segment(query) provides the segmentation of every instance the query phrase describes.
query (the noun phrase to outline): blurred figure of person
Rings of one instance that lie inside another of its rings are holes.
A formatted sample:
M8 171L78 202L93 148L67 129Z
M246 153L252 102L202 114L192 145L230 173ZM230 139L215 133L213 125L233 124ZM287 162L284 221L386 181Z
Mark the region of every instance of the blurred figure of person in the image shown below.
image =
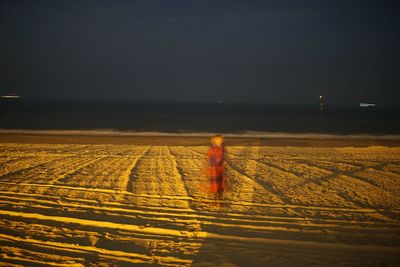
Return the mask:
M222 198L222 196L224 189L224 179L223 175L224 171L224 166L223 166L225 154L225 149L223 145L223 137L220 135L215 135L211 137L211 145L208 151L209 163L209 169L210 193L214 194L216 200Z

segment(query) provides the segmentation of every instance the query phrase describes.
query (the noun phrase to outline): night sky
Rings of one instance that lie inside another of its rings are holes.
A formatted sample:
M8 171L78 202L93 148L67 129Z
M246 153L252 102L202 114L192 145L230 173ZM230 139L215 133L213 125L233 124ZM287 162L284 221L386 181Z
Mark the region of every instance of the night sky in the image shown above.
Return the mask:
M250 102L280 104L308 104L317 102L318 95L323 95L330 105L352 105L366 100L381 106L400 106L400 5L393 1L303 1L299 0L253 1L173 1L169 0L159 1L8 1L0 0L0 94L17 93L26 99L104 99L138 101L149 101Z

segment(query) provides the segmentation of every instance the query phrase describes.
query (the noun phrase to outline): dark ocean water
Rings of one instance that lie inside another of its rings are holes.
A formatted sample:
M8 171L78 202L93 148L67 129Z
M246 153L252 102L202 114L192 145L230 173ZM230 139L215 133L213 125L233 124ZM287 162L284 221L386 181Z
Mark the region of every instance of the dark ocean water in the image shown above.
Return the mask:
M55 102L10 101L0 100L0 129L54 130L99 130L103 129L121 131L191 132L204 132L237 133L249 131L298 133L351 134L400 134L400 109L392 108L382 108L338 107L328 106L321 113L317 104L313 106L279 106L252 104L243 104L165 103L93 102L85 101Z

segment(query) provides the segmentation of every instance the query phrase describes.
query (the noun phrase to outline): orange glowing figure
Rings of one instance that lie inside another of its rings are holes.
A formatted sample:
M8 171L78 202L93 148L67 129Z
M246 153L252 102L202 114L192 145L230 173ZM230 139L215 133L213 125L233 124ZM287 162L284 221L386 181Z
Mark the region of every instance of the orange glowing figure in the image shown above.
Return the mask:
M214 135L211 139L211 145L208 151L209 163L209 169L210 191L211 193L215 194L215 197L218 198L222 197L222 194L224 190L224 176L223 178L224 169L223 162L224 164L225 149L223 145L223 137L220 135Z

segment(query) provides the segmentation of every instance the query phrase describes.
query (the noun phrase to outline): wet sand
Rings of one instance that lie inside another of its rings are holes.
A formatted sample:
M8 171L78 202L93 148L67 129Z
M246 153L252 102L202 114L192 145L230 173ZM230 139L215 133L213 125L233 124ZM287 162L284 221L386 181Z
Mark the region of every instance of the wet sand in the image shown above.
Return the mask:
M182 134L181 136L177 135L171 136L162 135L158 136L154 135L142 136L144 135L130 136L84 134L60 134L10 133L0 133L0 143L22 143L53 144L109 144L132 145L163 145L204 146L209 144L209 136L190 136ZM345 137L321 138L308 138L300 137L296 138L278 137L268 137L264 138L256 137L225 137L225 143L227 146L234 145L265 146L271 146L275 147L284 146L317 147L357 147L380 146L395 147L400 145L400 139L396 138L362 137Z

